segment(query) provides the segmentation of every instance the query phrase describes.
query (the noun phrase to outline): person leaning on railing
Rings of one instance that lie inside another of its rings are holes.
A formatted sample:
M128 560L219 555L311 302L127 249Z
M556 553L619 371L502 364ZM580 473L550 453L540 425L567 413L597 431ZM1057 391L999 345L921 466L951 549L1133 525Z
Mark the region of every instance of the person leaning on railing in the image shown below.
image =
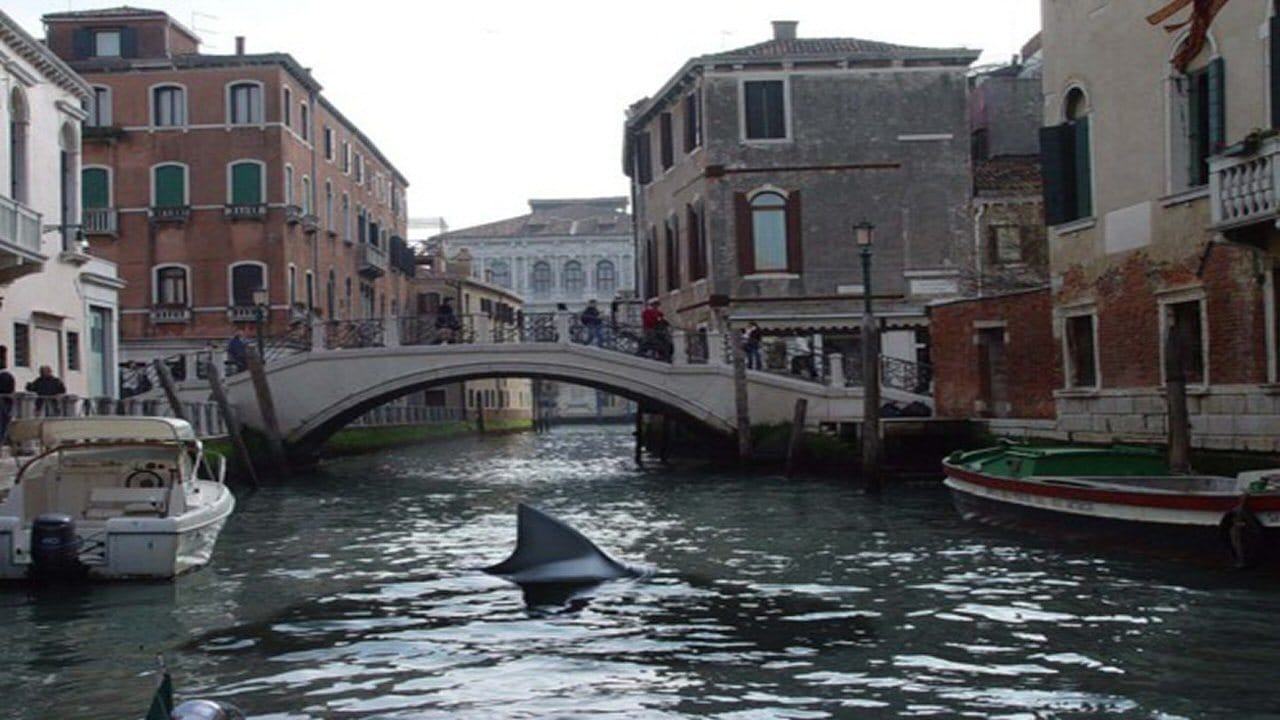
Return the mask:
M54 375L51 367L43 364L39 369L39 376L25 386L26 390L34 393L38 396L35 405L36 412L40 414L44 411L46 399L67 394L64 383ZM51 401L49 407L55 407Z

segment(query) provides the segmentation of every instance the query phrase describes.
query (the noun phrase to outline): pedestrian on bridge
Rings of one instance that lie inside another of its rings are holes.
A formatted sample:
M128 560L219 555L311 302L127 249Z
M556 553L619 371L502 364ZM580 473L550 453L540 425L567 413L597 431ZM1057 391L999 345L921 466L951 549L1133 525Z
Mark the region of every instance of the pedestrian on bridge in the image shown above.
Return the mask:
M590 299L587 306L581 314L580 319L582 324L586 330L586 335L585 344L590 345L594 344L599 347L602 346L603 338L602 334L603 328L602 316L598 307L596 299Z
M231 374L242 372L246 370L248 365L248 346L245 340L241 329L236 328L227 344L226 353L227 357L227 361L231 369Z

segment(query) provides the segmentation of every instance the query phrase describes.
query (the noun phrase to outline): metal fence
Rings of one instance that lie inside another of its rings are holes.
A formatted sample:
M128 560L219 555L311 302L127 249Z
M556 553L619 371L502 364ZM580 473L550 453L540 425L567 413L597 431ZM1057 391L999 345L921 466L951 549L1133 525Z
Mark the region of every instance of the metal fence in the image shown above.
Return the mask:
M175 416L167 400L151 398L133 398L119 399L107 397L81 397L73 395L39 396L32 393L21 392L10 395L0 395L0 413L7 415L8 420L47 417L144 416ZM184 414L199 437L206 438L221 437L227 435L227 428L216 403L190 401L182 403Z

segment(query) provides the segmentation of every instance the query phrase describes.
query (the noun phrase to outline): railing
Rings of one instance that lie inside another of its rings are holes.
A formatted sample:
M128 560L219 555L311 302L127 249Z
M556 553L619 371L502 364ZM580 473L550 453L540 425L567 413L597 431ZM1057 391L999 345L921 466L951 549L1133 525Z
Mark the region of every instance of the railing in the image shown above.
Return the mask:
M366 243L360 246L358 265L358 271L362 274L379 276L385 273L387 266L387 256L384 250L378 246Z
M394 319L398 326L400 345L422 345L455 344L490 341L485 339L477 340L475 334L475 316L460 316L449 314L441 315L432 313L417 316Z
M87 234L118 234L118 214L115 208L83 208L82 213L82 229Z
M1276 219L1280 201L1280 138L1272 138L1249 150L1238 154L1217 156L1210 159L1211 222L1215 228L1221 229Z
M369 411L351 423L348 427L376 427L414 425L433 423L460 422L465 419L465 411L458 407L407 405L385 405Z
M919 395L926 395L930 393L932 378L932 369L930 365L888 356L881 356L881 381L884 386Z
M6 406L12 419L51 417L138 416L174 416L173 410L166 399L140 398L81 397L73 395L39 396L33 393L21 392L0 396L0 402ZM228 430L216 403L188 401L182 404L184 414L199 437L206 438L226 436Z
M190 217L190 207L185 205L180 206L152 206L150 210L150 215L152 222L161 223L185 223Z
M150 320L152 324L167 324L188 323L191 319L192 313L190 308L185 306L153 306L150 311Z
M41 248L41 215L23 204L0 195L0 240L21 249L39 255Z
M251 305L245 306L241 305L228 307L227 312L228 320L233 323L256 322L258 319L258 310L256 306Z
M238 204L229 204L225 206L224 213L225 217L232 220L261 220L265 218L267 214L267 205L264 203L240 203Z
M521 317L520 336L520 342L555 342L559 339L555 313L526 313Z
M323 324L324 332L323 343L324 349L349 349L385 346L384 322L380 319L366 319L362 320L329 321Z

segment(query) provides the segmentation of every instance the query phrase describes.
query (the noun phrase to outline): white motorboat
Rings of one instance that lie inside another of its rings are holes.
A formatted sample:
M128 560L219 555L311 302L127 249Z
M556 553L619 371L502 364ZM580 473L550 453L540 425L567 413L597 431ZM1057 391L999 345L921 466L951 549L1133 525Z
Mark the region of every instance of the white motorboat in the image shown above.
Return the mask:
M168 579L208 563L218 536L236 501L225 483L225 460L220 456L206 457L202 444L186 421L171 418L102 416L87 418L51 418L13 421L8 430L12 442L38 444L40 451L20 468L6 499L0 505L0 580L34 577L87 577L93 579Z

